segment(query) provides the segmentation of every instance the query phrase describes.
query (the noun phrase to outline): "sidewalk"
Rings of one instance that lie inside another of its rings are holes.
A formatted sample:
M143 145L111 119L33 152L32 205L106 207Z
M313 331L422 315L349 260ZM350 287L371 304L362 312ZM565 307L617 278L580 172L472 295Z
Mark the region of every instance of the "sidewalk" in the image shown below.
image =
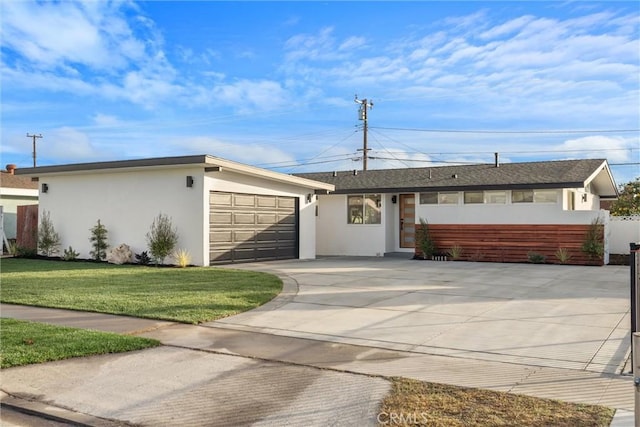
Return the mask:
M581 403L598 404L620 409L613 426L632 425L633 383L631 376L493 362L423 354L265 334L256 328L231 326L215 322L205 325L190 325L83 312L1 304L1 316L158 338L165 347L124 354L100 356L15 368L3 372L2 390L14 396L31 396L101 418L122 420L132 423L162 423L159 417L191 414L189 418L173 419L184 425L223 424L233 421L255 422L259 419L241 417L255 411L259 401L264 405L258 412L266 425L278 425L298 414L297 423L349 425L366 419L375 424L375 408L388 389L388 382L378 376L402 376L427 381L482 388ZM234 408L221 414L220 407L230 407Z

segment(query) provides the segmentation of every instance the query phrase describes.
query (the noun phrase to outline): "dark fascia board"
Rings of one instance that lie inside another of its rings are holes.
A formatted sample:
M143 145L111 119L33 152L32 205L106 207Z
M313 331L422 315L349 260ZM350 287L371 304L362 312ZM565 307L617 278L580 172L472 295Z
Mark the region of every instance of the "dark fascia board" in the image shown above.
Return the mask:
M570 183L565 182L561 183L537 183L502 185L479 185L457 186L427 187L408 187L386 188L347 189L339 189L329 194L373 194L396 193L440 192L467 191L481 191L504 190L548 189L571 188L580 188L584 186L584 182L572 182Z
M139 167L162 166L193 165L206 164L208 155L193 155L191 156L165 157L144 159L126 160L84 163L48 166L42 166L33 168L19 168L15 170L16 175L40 175L54 173L74 172L98 170L118 169Z

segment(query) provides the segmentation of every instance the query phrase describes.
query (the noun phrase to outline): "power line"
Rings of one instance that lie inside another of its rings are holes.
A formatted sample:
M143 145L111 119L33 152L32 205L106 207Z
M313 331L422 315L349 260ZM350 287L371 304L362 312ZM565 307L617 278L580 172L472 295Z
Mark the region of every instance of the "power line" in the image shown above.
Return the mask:
M615 129L593 130L533 130L511 131L485 130L466 130L444 129L431 129L409 128L377 127L370 127L370 128L390 130L410 131L415 132L446 133L464 133L487 134L571 134L594 133L635 133L640 132L640 129Z

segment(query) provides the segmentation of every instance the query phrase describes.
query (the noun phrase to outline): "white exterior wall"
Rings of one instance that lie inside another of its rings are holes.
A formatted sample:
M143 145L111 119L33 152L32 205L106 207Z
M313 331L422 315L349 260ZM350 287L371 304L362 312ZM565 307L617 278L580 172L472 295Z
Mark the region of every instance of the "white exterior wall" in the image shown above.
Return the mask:
M48 184L49 192L40 194L40 212L49 211L55 228L61 238L61 250L71 246L84 258L90 258L91 244L89 240L91 228L96 225L98 218L108 231L108 242L111 248L125 242L137 254L147 249L146 234L155 218L161 213L169 216L179 235L178 248L189 250L194 265L209 265L209 191L217 191L290 196L299 198L300 259L315 258L316 241L315 216L315 197L307 204L307 195L314 192L310 189L231 172L215 172L204 174L202 167L181 166L164 168L142 168L135 170L100 171L65 175L48 175L41 177L40 182ZM193 188L186 187L186 176L194 177Z
M0 204L3 208L3 230L7 239L15 239L17 230L17 208L18 206L38 204L38 190L30 189L24 189L2 188L0 191Z
M609 221L609 252L613 254L628 254L630 250L629 243L640 243L640 215L636 215L632 216L610 216Z
M369 224L347 224L347 195L328 195L319 197L319 211L317 219L317 254L329 256L383 256L385 251L386 208L387 198L383 198L381 225Z
M399 198L399 194L385 194L383 198L383 217L380 225L347 224L347 195L320 196L319 215L317 219L318 239L318 255L349 255L376 256L389 252L413 252L413 248L400 248L399 213L399 202L394 204L390 201L394 195ZM416 192L416 224L422 218L433 224L589 224L596 218L605 219L608 215L591 204L598 197L592 195L580 208L573 211L566 210L565 201L567 197L558 197L557 203L522 203L512 204L508 195L506 204L464 204L461 191L459 205L419 205L419 194ZM558 194L568 194L559 189ZM587 211L587 206L594 208Z
M205 260L207 266L209 262L208 239L209 192L213 191L285 196L299 198L299 259L314 259L316 255L316 224L315 209L317 202L313 189L296 186L289 184L270 181L256 177L222 171L207 173L205 179L206 222L204 226L206 243ZM310 204L306 201L309 194L312 195Z
M202 248L203 201L202 192L202 168L179 167L163 169L119 170L67 175L48 175L40 178L40 183L48 183L49 192L40 194L40 216L44 210L49 211L54 226L61 238L61 249L71 246L84 258L90 258L91 245L90 239L90 229L96 225L98 218L108 231L108 243L111 248L125 242L136 254L147 250L146 235L154 219L161 213L169 216L179 235L178 248L184 248L190 252L193 264L202 264L204 260ZM199 184L190 189L186 187L186 175L192 175Z

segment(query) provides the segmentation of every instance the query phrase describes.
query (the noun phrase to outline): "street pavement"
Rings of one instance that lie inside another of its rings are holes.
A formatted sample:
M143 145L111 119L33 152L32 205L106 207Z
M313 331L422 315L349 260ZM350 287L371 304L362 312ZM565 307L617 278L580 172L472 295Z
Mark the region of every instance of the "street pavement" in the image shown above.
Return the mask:
M631 375L621 375L628 352L628 266L587 267L417 261L381 258L330 258L314 260L248 264L232 267L269 271L282 277L286 287L279 297L256 310L198 326L97 314L1 305L2 316L158 338L166 346L130 353L99 356L7 369L2 376L3 404L10 398L56 408L67 408L95 419L89 424L195 425L375 425L379 403L389 389L388 376L403 376L428 381L483 388L584 403L601 404L619 409L615 426L632 425L633 388Z

